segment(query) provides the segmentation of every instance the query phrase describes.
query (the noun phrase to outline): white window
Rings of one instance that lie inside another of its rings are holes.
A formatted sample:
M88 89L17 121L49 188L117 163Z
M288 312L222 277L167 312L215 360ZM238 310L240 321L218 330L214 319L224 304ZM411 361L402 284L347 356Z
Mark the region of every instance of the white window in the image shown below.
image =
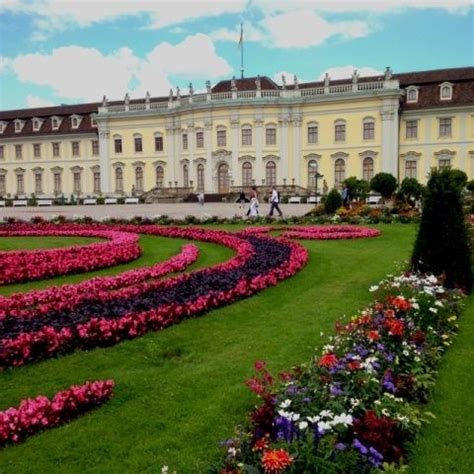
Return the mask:
M17 174L17 194L19 195L23 195L24 193L24 178L23 174Z
M183 134L182 137L182 144L183 150L187 150L188 148L188 136L187 134Z
M252 128L249 126L244 126L241 131L242 137L242 146L251 146L252 144Z
M242 186L244 187L248 187L252 186L253 182L252 173L252 164L249 162L244 162L242 166Z
M18 119L14 121L15 125L15 133L18 133L22 131L24 125L24 121Z
M185 187L189 187L189 169L187 164L184 164L183 167L183 186Z
M53 157L60 157L60 143L58 142L53 142L52 145L53 153Z
M99 141L97 140L92 140L92 155L94 156L98 156L99 154Z
M266 142L266 145L276 145L277 140L276 139L276 127L273 125L267 125L266 130L265 138Z
M7 122L5 121L0 121L0 133L2 133L3 134L6 128L7 124Z
M81 173L80 171L77 171L73 172L73 190L74 194L79 195L81 194Z
M4 171L1 175L0 173L0 196L4 196L6 193L6 176Z
M269 186L275 186L277 182L277 177L276 173L277 171L275 162L271 161L269 161L266 165L266 184Z
M5 155L4 157L4 146L2 145L0 145L0 159L4 159Z
M51 118L52 130L58 130L61 124L61 121L63 121L59 118L54 116Z
M450 137L452 134L452 119L450 118L440 118L439 121L439 136L444 137Z
M100 188L100 171L93 171L93 192L96 193L100 193L101 189Z
M118 154L122 153L122 138L119 136L114 136L114 150L116 154Z
M453 85L450 83L442 83L440 87L440 100L451 100L452 98Z
M120 166L115 169L115 188L116 192L121 193L122 193L124 188L123 185L123 170Z
M22 145L15 145L15 158L18 159L22 159Z
M62 185L61 172L54 172L54 194L57 196L62 193Z
M367 118L363 120L363 139L366 140L373 140L375 137L375 123L374 119L370 118Z
M373 158L369 157L365 157L363 161L363 180L370 182L374 175L374 162Z
M226 129L223 127L218 127L217 130L217 146L220 147L226 147Z
M35 180L35 194L37 194L38 195L43 193L42 184L42 173L40 172L36 172L34 176Z
M162 151L164 150L163 137L161 133L156 133L154 137L155 143L155 151Z
M72 115L71 118L71 128L73 129L77 129L79 126L81 122L81 117L77 115Z
M142 193L144 189L144 178L143 167L139 166L135 168L135 185L136 191Z
M96 127L97 125L96 118L95 120L94 116L91 115L90 117L91 125L92 127Z
M41 158L41 144L36 143L34 144L33 145L33 152L34 158Z
M451 167L451 159L440 159L438 163L438 167L441 172L441 170L450 169Z
M199 164L197 167L197 191L200 192L204 192L205 188L205 178L204 180L205 169L203 164Z
M414 103L418 102L418 94L419 90L418 87L412 86L411 86L407 88L407 103Z
M309 123L307 129L307 134L308 144L316 144L318 141L318 125L315 123Z
M35 119L37 118L33 119L33 131L39 131L41 127L42 123L43 122L39 119Z
M197 131L196 134L196 147L199 148L203 148L204 146L204 132L202 131Z
M72 148L72 155L73 157L77 157L80 156L80 151L79 142L77 141L73 141L75 142L71 142Z
M346 125L345 121L341 120L339 120L335 122L335 141L338 142L344 142L346 138Z
M345 161L341 158L335 160L335 187L341 187L343 182L345 179Z
M417 138L418 136L418 121L416 120L407 120L406 123L406 138Z
M143 151L143 147L142 136L140 135L135 135L134 138L134 148L135 152L141 152Z
M158 189L162 189L164 185L164 170L162 166L158 166L156 167L155 180L155 185Z
M415 160L406 160L405 163L405 177L408 178L417 178L417 161Z

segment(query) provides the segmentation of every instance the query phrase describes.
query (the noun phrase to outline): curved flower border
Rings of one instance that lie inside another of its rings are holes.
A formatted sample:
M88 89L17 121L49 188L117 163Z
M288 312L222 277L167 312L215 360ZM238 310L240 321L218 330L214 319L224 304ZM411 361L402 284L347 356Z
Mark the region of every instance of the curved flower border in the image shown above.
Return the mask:
M10 444L22 442L27 436L36 434L47 429L61 425L104 403L112 397L115 384L113 380L100 380L88 382L81 385L73 385L69 389L56 393L51 400L41 395L31 399L23 400L18 407L12 407L0 412L0 447Z
M411 442L431 414L422 411L421 405L427 402L436 377L436 369L446 348L452 344L457 328L456 320L462 309L461 292L445 290L438 279L431 275L404 274L398 277L390 278L371 288L376 294L376 302L349 320L336 324L336 333L309 364L294 368L291 372L280 375L281 382L277 384L263 361L255 364L257 375L245 383L261 400L261 404L250 414L250 425L236 438L224 442L226 456L218 473L241 473L244 465L253 472L269 472L276 474L287 472L313 472L318 465L325 472L371 472L375 470L393 470L407 458L407 444ZM269 462L276 458L284 460L280 465Z
M57 229L34 229L30 226L3 226L4 230L0 230L0 237L5 236L77 236L106 238L107 242L100 242L87 245L78 245L56 249L27 250L0 252L0 285L38 280L73 273L87 272L128 262L139 257L142 252L138 243L138 235L125 232L102 230L87 229L72 231Z

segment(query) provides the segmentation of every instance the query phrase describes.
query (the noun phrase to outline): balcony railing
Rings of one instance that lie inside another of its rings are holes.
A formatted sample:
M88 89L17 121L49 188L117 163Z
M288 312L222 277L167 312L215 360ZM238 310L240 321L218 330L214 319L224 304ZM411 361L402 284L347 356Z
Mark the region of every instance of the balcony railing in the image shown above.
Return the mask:
M167 101L116 105L106 105L99 108L99 114L110 113L136 112L150 110L164 110L204 103L209 102L258 100L262 98L269 99L284 99L292 100L302 97L306 98L313 97L321 97L342 94L366 93L375 92L386 90L399 90L399 83L397 80L383 80L383 81L355 83L296 89L280 89L264 90L234 91L214 93L207 93L197 94L180 98L174 97Z

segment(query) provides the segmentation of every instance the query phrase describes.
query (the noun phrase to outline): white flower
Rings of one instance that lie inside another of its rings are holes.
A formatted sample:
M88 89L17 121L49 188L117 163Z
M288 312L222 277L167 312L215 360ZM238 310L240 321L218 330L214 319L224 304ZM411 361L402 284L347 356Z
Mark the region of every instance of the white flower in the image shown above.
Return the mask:
M390 415L389 411L385 408L383 409L382 410L382 414L387 417Z
M379 400L375 400L374 403L376 405L381 405L381 401Z
M377 285L373 285L369 288L369 292L374 292L378 290L379 288L379 286Z
M299 417L300 419L300 414L296 413L295 413L293 414L292 415L291 420L294 421L298 421Z
M280 407L283 408L288 408L291 404L291 400L289 399L287 399L282 402L281 401Z
M359 404L360 406L360 400L352 398L350 400L351 405L354 407L358 406Z
M437 306L442 307L444 306L442 302L438 300L435 302L436 307Z
M292 416L292 413L284 410L278 410L278 414L282 417L287 419L290 420Z
M330 431L332 428L332 426L330 422L326 422L320 421L317 425L319 430L326 431Z
M324 410L320 412L320 416L322 417L325 417L329 418L333 417L333 413L330 411L328 410Z
M413 308L417 310L419 310L419 308L420 308L418 303L414 302L413 301L412 306Z
M305 430L308 426L308 422L304 421L301 421L298 425L298 426L301 431Z
M232 457L235 457L237 455L237 451L235 447L229 447L228 450L228 455Z
M409 351L408 350L404 350L403 353L404 356L408 357L409 355Z
M161 469L161 474L168 474L169 471L169 467L166 465L164 465Z
M320 416L315 416L311 417L307 417L307 420L311 423L313 424L319 421L320 421Z
M427 277L426 280L431 283L436 284L438 282L437 278L433 275L431 275Z
M429 311L435 314L438 312L438 309L433 307L431 307L430 306Z
M352 425L353 419L351 415L345 414L341 414L336 416L335 416L333 421L333 425L341 424L345 426L347 426Z

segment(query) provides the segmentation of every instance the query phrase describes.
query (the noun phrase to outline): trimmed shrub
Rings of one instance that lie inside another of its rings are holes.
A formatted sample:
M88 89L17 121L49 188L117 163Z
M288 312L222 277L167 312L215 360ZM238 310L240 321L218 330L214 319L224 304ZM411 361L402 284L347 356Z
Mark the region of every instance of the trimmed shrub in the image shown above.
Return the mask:
M420 227L412 256L412 266L422 272L431 272L437 275L444 275L446 279L445 285L452 288L460 288L470 294L472 286L471 251L467 226L463 213L459 175L458 170L448 170L438 171L434 170L428 181Z
M391 174L382 172L375 175L372 179L370 183L370 188L374 191L380 193L385 200L391 197L397 188L397 182L395 177Z
M324 203L326 213L329 214L334 214L338 208L339 209L342 205L342 199L340 194L338 190L334 188L333 188L328 195Z

